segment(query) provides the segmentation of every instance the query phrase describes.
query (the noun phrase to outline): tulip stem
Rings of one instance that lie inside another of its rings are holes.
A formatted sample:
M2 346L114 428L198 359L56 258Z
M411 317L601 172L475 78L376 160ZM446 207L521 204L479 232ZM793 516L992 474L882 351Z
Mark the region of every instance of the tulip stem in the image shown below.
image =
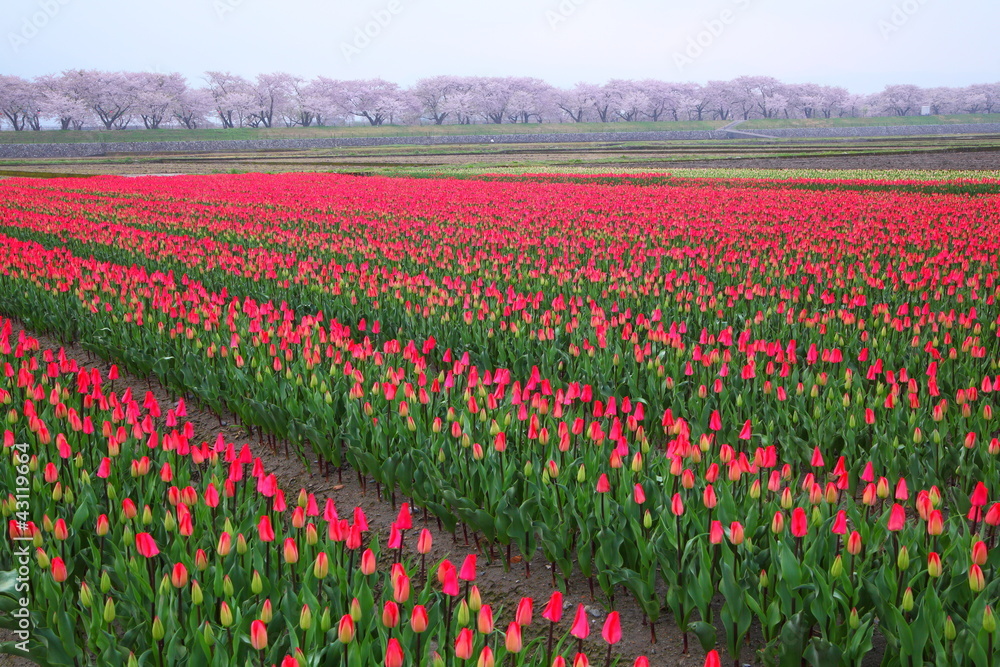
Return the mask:
M549 627L547 647L547 659L546 664L551 666L552 662L553 638L554 628L554 623L550 622Z

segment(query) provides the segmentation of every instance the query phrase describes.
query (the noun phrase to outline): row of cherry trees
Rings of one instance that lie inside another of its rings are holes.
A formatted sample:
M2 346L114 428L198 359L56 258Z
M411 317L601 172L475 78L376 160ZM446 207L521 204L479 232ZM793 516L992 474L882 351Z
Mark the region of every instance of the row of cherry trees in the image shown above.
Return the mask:
M1000 83L974 85L962 88L922 88L912 85L893 85L874 95L853 95L846 88L813 84L787 84L766 76L742 76L730 81L711 81L705 85L648 80L612 80L602 85L585 83L563 90L536 78L439 76L422 79L409 89L381 79L344 81L321 77L309 81L286 73L260 74L254 81L226 72L206 72L203 86L191 87L181 74L71 70L30 80L0 74L0 121L14 130L39 130L50 121L63 129L156 127L256 127L337 125L368 121L370 125L431 123L436 124L722 120L761 118L810 118L873 115L916 115L926 104L934 114L1000 112Z

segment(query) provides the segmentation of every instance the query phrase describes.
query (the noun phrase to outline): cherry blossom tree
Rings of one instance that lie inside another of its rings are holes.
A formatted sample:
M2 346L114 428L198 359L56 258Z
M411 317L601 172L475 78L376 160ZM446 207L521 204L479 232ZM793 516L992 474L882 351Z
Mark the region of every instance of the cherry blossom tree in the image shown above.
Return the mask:
M380 126L388 122L392 124L398 120L403 121L414 115L419 113L419 102L413 94L400 88L397 84L377 78L375 79L347 81L342 83L340 100L345 112L354 116L365 118L371 126Z
M42 112L44 117L58 120L61 130L67 130L72 129L81 130L85 124L93 119L92 113L87 103L72 86L72 79L65 74L57 75L47 75L37 78L36 83L43 98Z
M44 98L40 87L34 83L16 76L0 75L0 111L16 132L27 129L40 130L40 121Z
M250 115L252 125L256 126L261 125L268 128L272 128L275 111L287 107L293 91L294 77L286 73L259 74L254 85L251 90L254 97L254 108Z
M912 114L918 113L925 97L924 91L916 85L909 84L888 85L884 90L874 96L873 103L883 111L900 117Z
M157 129L165 119L169 119L171 115L171 110L177 100L187 89L187 84L183 76L177 73L168 74L150 73L134 73L135 97L133 107L136 114L139 115L147 129Z
M432 120L435 125L441 125L451 113L448 102L450 97L459 94L467 93L470 89L470 84L467 78L454 76L436 76L419 80L414 87L413 93L420 102L424 115Z
M581 82L576 84L573 88L566 90L557 90L555 96L555 102L559 109L574 122L578 123L583 122L593 104L593 85Z
M187 129L196 129L205 124L205 119L214 112L214 101L210 92L206 89L201 88L195 89L187 88L173 100L170 106L170 112L176 121Z
M139 89L139 78L136 73L89 70L69 70L63 73L64 83L73 98L83 101L107 130L127 128L133 120Z
M252 84L243 77L226 72L210 71L205 74L208 85L208 89L212 97L216 112L224 128L241 127L250 120L258 99L253 89Z

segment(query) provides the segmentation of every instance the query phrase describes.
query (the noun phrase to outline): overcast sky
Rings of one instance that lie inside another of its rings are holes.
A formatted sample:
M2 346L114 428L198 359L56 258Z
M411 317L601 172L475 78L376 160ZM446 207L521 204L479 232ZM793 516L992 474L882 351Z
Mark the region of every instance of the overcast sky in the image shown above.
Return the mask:
M4 0L0 29L3 40L0 72L28 77L71 69L178 71L197 84L206 70L230 71L250 77L263 72L284 71L310 78L319 74L339 79L381 77L407 86L422 77L440 74L534 76L559 86L621 78L703 82L749 74L771 75L783 81L842 85L857 93L872 93L891 83L958 86L1000 80L1000 4L993 0L617 0L349 0L172 0L160 3L131 0Z

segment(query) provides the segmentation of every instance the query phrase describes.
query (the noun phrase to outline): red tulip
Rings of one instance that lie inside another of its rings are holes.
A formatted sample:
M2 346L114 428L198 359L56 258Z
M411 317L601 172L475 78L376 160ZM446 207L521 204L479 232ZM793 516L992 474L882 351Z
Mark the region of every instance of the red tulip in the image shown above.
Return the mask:
M522 597L519 602L516 610L515 621L519 626L524 627L530 626L532 621L533 607L533 599L529 597Z
M672 513L676 516L680 516L684 514L684 506L683 501L679 493L675 493L672 498L671 505L671 509Z
M138 553L147 558L151 558L159 554L158 548L152 536L148 533L138 533L135 537L135 542Z
M713 649L706 654L706 658L705 660L704 667L721 667L720 657L717 651Z
M67 579L68 575L67 569L63 559L57 556L52 558L50 564L51 576L56 583L62 583Z
M522 635L520 627L515 621L509 624L505 637L505 644L506 650L510 653L519 653L523 647Z
M559 591L554 591L550 597L550 599L542 613L542 617L554 624L559 623L562 617L563 609L563 604L562 593Z
M258 527L259 539L263 542L270 542L274 541L275 535L269 515L262 515L258 523Z
M582 640L586 638L589 634L589 625L585 608L582 604L579 604L576 613L570 632L575 637Z
M597 483L596 488L597 493L608 493L611 489L610 483L606 474L602 473L599 478Z
M471 629L467 628L462 628L457 637L455 643L455 656L460 659L467 660L472 658L474 638Z
M399 641L395 638L390 638L387 644L384 663L385 667L402 667L404 660L404 653Z
M902 530L905 524L905 510L900 504L894 504L891 510L888 522L888 530L894 532Z
M251 644L255 650L262 651L268 646L268 638L265 624L259 620L255 620L251 623L250 634L250 638Z
M458 576L461 580L469 582L475 581L476 577L476 554L473 553L466 556Z
M606 643L612 645L617 643L621 640L622 636L619 613L618 611L613 611L609 613L602 630L602 637Z
M422 605L415 605L411 611L410 624L413 631L419 634L424 632L428 629L429 621L428 614L426 608Z
M801 538L805 536L808 532L808 519L804 509L800 507L795 507L792 512L791 519L791 531L794 537Z

